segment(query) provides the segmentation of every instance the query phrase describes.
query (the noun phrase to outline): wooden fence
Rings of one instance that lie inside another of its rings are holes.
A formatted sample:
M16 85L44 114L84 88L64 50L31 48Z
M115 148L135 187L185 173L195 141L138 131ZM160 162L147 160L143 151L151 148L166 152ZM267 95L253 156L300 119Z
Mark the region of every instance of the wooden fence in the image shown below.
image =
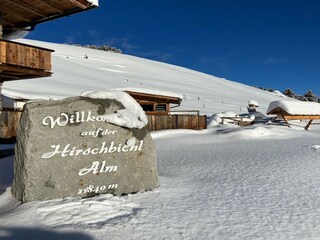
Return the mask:
M148 130L153 131L169 129L184 129L201 130L207 128L207 115L201 115L197 114L193 115L189 114L159 115L152 115L147 115L148 119ZM16 132L18 127L19 121L22 112L16 111L0 111L0 138L8 139L16 136Z
M148 119L148 129L149 131L153 131L169 129L186 129L199 130L206 129L207 127L207 117L206 115L202 115L196 114L197 115L185 114L172 114L170 115L147 115Z

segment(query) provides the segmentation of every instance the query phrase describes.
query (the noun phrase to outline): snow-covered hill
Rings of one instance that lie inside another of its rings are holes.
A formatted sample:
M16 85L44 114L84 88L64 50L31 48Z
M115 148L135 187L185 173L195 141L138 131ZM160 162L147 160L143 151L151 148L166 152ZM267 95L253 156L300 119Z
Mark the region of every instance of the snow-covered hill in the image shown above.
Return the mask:
M217 126L202 131L180 130L169 130L151 133L156 145L160 187L151 191L118 197L107 194L86 199L70 198L31 202L22 204L12 197L11 190L13 175L13 156L0 157L0 239L6 240L43 239L97 240L114 239L146 240L181 239L251 239L320 239L320 160L320 125L312 125L309 132L296 123L290 128L284 126L260 124L245 127L233 126ZM180 108L201 110L203 114L211 114L224 111L245 112L248 100L259 101L261 112L265 112L270 101L282 99L279 93L270 93L244 85L183 68L126 55L111 53L71 46L22 40L27 43L53 49L53 69L54 73L53 78L18 81L4 84L4 93L11 97L34 98L61 98L67 96L79 95L84 91L117 88L146 88L182 94L186 97ZM0 151L11 150L13 146L0 145Z
M91 240L126 239L130 240L151 239L156 240L173 239L200 240L215 239L246 240L265 239L272 240L297 239L301 240L320 239L320 206L319 202L320 166L319 156L320 156L319 126L307 131L278 126L261 126L221 128L197 132L184 130L163 131L151 133L157 147L157 152L160 187L148 192L141 192L127 196L117 197L107 194L89 198L69 198L31 202L22 204L12 197L11 190L13 156L0 159L0 239L6 240L45 239Z
M168 91L184 95L184 101L179 109L200 110L202 114L206 114L210 115L217 112L232 111L237 113L246 112L246 107L249 100L254 99L260 103L260 111L266 112L269 102L281 99L276 93L270 93L245 85L184 68L168 64L162 63L127 55L101 51L74 46L41 42L30 40L18 40L22 42L55 50L52 56L53 77L49 78L36 79L8 82L4 83L4 94L10 97L32 98L60 98L79 95L84 91L117 88L143 88L155 90Z

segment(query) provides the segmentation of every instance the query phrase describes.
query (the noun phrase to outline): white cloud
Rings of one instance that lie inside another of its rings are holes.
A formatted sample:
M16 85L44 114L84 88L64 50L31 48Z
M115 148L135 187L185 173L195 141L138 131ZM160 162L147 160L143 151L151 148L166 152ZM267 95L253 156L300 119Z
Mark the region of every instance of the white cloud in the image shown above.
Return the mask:
M282 58L277 58L272 57L265 59L263 62L264 64L269 65L276 66L274 65L282 64L286 62L286 59Z

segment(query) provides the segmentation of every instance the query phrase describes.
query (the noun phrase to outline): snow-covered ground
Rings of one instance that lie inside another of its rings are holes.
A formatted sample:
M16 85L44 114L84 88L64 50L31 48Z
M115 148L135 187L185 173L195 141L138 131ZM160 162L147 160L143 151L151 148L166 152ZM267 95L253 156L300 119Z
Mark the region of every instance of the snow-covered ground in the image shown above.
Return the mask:
M320 125L313 125L306 132L298 121L292 128L260 124L247 127L225 126L215 126L204 131L176 130L153 132L152 136L156 144L160 187L150 191L119 197L108 195L102 195L87 199L69 198L21 204L12 197L10 191L13 175L13 155L0 159L0 239L6 240L39 239L82 239L86 240L101 239L298 239L320 239ZM247 86L182 68L124 55L102 52L70 46L41 43L43 47L54 48L53 66L55 74L54 78L12 82L4 85L5 93L9 95L60 98L66 96L78 95L85 91L113 88L141 87L164 91L175 92L186 96L181 108L201 109L203 113L210 115L225 111L231 111L237 113L245 112L248 100L255 100L259 102L261 111L265 113L269 103L282 97ZM13 147L1 145L0 150ZM84 54L88 55L89 59L83 59Z
M199 132L183 130L156 132L152 134L157 146L158 166L161 186L152 191L120 197L105 195L87 199L60 199L43 202L19 203L11 196L10 187L12 176L12 156L0 160L1 175L0 180L0 239L320 239L320 130L307 131L279 126L256 126L249 127L220 127Z

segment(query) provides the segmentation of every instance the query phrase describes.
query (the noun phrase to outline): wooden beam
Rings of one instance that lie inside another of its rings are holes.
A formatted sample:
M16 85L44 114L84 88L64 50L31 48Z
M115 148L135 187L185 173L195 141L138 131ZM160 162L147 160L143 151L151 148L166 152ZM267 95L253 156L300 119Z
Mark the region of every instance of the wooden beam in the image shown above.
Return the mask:
M282 116L282 117L289 128L291 128L291 127L287 119L285 118L288 116Z
M13 9L6 9L4 20L7 23L12 26L16 26L15 22L12 21L12 19L21 20L25 22L31 23L30 22L33 20L29 18L27 18L16 13L17 12Z
M314 120L318 120L320 119L320 115L288 115L290 116L286 115L282 115L282 117L287 124L289 124L288 121L289 120L309 120L306 126L305 125L305 130L308 130L313 121Z
M0 77L1 79L1 75L7 75L12 76L11 79L15 77L16 76L20 79L34 78L37 77L44 77L51 76L51 72L50 71L36 70L28 68L19 67L7 65L0 64L0 69L2 72L0 73ZM8 78L7 81L10 81Z
M63 14L63 10L62 10L57 6L51 2L47 0L42 0L42 2L46 4L46 5L50 7L56 11L61 14L62 12Z
M320 119L320 112L319 115L282 115L288 120L309 120L314 119L312 120L319 119Z
M310 126L313 120L312 118L308 123L305 128L305 130L309 130L308 129Z
M4 74L3 71L1 71L0 76L1 78L6 79L19 80L20 78L16 76L7 74Z
M70 0L70 2L76 6L82 8L80 9L85 9L89 6L83 4L76 0Z
M47 17L47 16L43 14L38 10L31 6L30 5L18 0L12 0L9 2L13 3L19 7L23 8L25 10L33 13L39 16L43 17Z
M10 22L7 21L9 20L3 20L3 24L6 25L10 25L8 26L14 27L14 24Z

